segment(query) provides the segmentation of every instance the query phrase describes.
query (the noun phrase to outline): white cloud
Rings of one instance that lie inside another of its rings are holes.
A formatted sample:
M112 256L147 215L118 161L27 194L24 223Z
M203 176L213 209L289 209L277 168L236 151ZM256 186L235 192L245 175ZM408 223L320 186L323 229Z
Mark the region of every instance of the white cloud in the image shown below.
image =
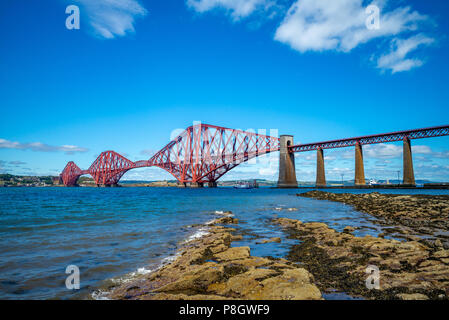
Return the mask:
M88 149L72 145L53 146L41 143L41 142L26 143L14 142L4 139L0 139L0 149L12 149L27 150L47 152L54 152L61 151L67 154L74 154L80 152L87 152Z
M412 59L406 59L407 55L421 46L427 46L435 42L435 40L422 34L419 34L403 40L396 38L392 40L392 48L390 52L378 58L377 63L377 67L383 69L391 69L392 73L407 71L415 67L422 66L423 62L422 60L416 58Z
M81 13L81 19L83 19L85 11L88 21L88 22L98 36L109 39L119 36L124 36L128 33L135 31L134 27L135 19L147 15L147 10L136 0L73 0L82 6Z
M363 150L364 156L368 158L379 159L386 159L400 157L402 154L403 147L398 145L390 144L376 144L374 145L369 145L363 146Z
M388 0L372 2L381 8L380 17L380 29L367 29L366 22L368 16L365 10L369 2L361 0L336 0L332 1L322 0L296 0L288 11L286 16L276 31L274 39L290 46L294 49L302 53L309 51L319 51L334 50L342 52L349 52L360 45L375 39L385 39L396 37L390 44L396 49L378 59L377 68L390 69L394 72L405 71L423 64L422 60L416 59L404 59L406 55L421 45L429 45L434 39L420 35L412 36L404 40L397 38L400 34L417 32L422 23L430 19L408 7L400 7L387 11L386 7Z
M224 9L230 13L234 20L238 20L246 17L250 15L255 11L259 9L264 10L272 6L274 2L270 0L187 0L187 5L192 8L196 11L202 13L215 9Z
M297 0L290 8L284 20L276 31L275 39L289 45L300 52L311 51L336 50L348 52L359 45L375 38L396 35L404 31L417 29L418 23L428 18L415 11L411 11L410 7L401 7L389 12L381 11L380 29L371 30L366 27L366 20L368 16L365 12L365 3L361 0L338 0L334 1L320 0Z
M384 159L397 158L402 156L403 150L403 145L387 144L382 144L367 145L363 147L363 151L365 156L370 158L377 159ZM435 154L429 146L423 145L416 145L412 147L412 154L422 154L431 155Z
M411 146L412 150L412 152L418 154L433 154L433 153L432 149L428 146L422 145Z

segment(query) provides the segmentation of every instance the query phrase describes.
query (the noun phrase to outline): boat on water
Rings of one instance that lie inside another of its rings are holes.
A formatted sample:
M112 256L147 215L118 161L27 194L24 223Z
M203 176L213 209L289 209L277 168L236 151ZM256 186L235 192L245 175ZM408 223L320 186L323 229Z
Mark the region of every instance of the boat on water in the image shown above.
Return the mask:
M234 188L239 189L249 189L258 188L258 185L256 180L252 180L254 181L239 181L235 183Z

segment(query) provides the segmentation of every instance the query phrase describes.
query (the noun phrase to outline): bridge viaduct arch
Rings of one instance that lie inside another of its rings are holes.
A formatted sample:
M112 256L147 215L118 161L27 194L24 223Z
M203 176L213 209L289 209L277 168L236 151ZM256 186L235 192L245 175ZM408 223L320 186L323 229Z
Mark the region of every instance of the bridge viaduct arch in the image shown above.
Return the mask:
M439 126L420 129L393 132L389 133L334 140L314 143L294 145L288 145L288 141L293 141L293 136L281 136L280 143L280 162L278 187L287 187L296 188L297 186L293 154L297 152L317 151L316 176L316 187L322 187L326 186L326 182L324 166L324 158L323 149L329 149L355 146L355 175L354 180L356 185L365 185L365 179L363 157L363 145L391 142L403 141L403 186L415 186L415 182L411 144L411 139L416 139L445 136L449 135L449 126ZM293 159L293 165L291 165L289 159ZM289 154L291 156L287 157L282 152Z

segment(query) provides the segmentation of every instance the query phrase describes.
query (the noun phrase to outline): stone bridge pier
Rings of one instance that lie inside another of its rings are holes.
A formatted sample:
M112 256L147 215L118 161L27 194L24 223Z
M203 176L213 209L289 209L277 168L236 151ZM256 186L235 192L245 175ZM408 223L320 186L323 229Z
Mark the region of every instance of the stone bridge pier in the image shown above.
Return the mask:
M323 148L319 148L318 147L317 152L316 181L316 187L326 187L325 169L324 162Z
M280 188L297 188L298 186L297 180L296 178L295 163L294 152L289 152L288 147L293 145L293 135L281 135L280 138L279 168L279 175L277 187Z
M414 174L412 155L411 144L410 140L407 136L403 141L403 185L410 186L416 186Z
M412 155L411 144L410 140L407 136L403 141L403 186L416 186L414 174ZM362 186L366 185L365 178L363 152L362 145L358 141L355 146L355 173L354 182L356 186ZM323 149L320 147L317 148L316 169L316 187L326 187L325 167ZM292 174L290 161L293 161L293 168L294 166L294 160L292 160L284 154L280 156L280 166L279 181L281 181L281 177L283 177L283 185L289 185L285 182ZM289 139L283 142L288 143ZM282 139L281 141L281 151L282 149ZM285 137L291 137L290 135ZM281 168L283 169L281 174ZM291 184L295 184L292 181Z

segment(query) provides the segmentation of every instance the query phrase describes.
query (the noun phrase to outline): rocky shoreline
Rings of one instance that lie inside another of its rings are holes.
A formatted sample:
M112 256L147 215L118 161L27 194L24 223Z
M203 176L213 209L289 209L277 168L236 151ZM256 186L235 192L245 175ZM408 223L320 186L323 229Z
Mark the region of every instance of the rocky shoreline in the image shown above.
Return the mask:
M300 196L346 203L377 218L377 222L402 235L402 241L387 237L388 231L376 237L370 236L358 237L353 234L355 229L348 226L340 233L324 223L314 222L305 223L294 219L273 217L271 223L282 228L289 238L297 240L284 258L261 257L251 256L250 247L233 247L231 242L243 239L233 227L240 222L230 213L205 225L196 225L208 231L203 237L182 244L174 261L157 270L114 288L108 299L162 300L212 300L221 299L272 300L322 299L333 293L343 293L356 298L371 299L434 300L449 299L449 252L443 232L447 229L447 216L449 205L449 197L441 196L361 194L334 194L325 192L313 191ZM281 238L259 239L256 244L282 242ZM377 272L378 286L373 286L373 275Z
M231 247L231 241L240 239L240 236L233 235L234 228L222 226L228 224L235 224L239 221L231 216L218 219L208 225L208 234L201 238L190 241L182 246L176 259L171 263L156 271L115 288L109 298L114 299L157 300L211 300L226 299L273 300L322 299L321 293L315 284L313 276L306 270L284 259L265 258L250 256L250 247Z
M382 237L391 233L399 233L401 238L411 241L417 240L429 246L442 246L449 249L449 196L445 195L411 195L381 194L377 192L362 194L340 193L335 193L319 191L310 191L305 193L297 194L297 196L311 198L319 200L326 200L339 202L353 206L355 210L367 213L379 219L373 222L386 226L394 226L391 228L386 229L384 234L378 235Z
M409 241L403 242L369 236L357 237L350 233L354 230L348 226L342 233L330 228L325 224L316 222L304 223L298 220L279 218L272 222L281 225L290 233L290 237L300 240L301 243L292 247L287 257L291 262L297 262L313 274L317 285L321 291L328 292L337 291L370 299L448 299L449 293L449 251L441 247L429 247L416 241ZM379 288L367 287L367 279L371 274L373 267L378 270Z

